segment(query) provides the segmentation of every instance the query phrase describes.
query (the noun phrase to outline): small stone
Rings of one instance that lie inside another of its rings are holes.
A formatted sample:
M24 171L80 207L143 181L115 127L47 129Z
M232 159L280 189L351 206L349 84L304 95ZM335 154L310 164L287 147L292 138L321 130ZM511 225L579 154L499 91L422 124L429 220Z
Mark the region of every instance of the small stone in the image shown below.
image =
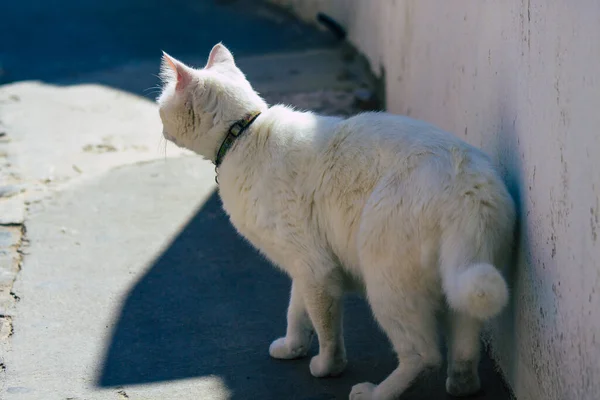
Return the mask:
M5 248L16 246L20 243L22 235L21 228L19 227L13 227L10 226L6 227L0 227L0 249Z
M25 205L22 196L15 196L10 198L0 199L0 225L18 225L23 223L25 218Z
M6 389L7 393L14 394L20 394L29 393L33 391L32 389L25 387L9 387Z
M3 315L1 316L0 317L0 340L5 340L13 334L12 317L7 315Z
M362 88L363 89L357 89L354 93L354 100L355 106L362 110L368 111L370 110L374 110L378 109L378 104L377 99L374 93L370 90Z
M368 101L372 99L373 95L371 91L367 89L357 89L354 93L356 100L361 101Z
M86 152L97 153L97 154L109 152L116 152L117 148L111 144L103 143L102 144L98 144L94 145L90 144L86 145L81 149Z
M0 254L0 291L5 291L10 288L11 288L14 281L19 270L19 257L16 251L12 250L12 254Z
M23 191L23 188L20 187L16 185L6 185L4 186L0 186L0 198L6 198L11 197Z

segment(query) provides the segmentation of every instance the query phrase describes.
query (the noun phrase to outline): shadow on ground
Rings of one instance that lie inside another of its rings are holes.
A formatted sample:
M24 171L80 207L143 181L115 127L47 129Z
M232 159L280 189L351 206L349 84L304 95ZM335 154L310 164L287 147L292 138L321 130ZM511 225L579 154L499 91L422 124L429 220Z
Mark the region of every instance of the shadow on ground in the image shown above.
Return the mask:
M222 210L218 196L214 193L129 293L125 301L108 349L98 384L105 387L150 383L195 377L218 376L232 393L232 399L302 399L307 400L347 398L352 385L365 380L379 382L395 367L395 360L387 341L376 326L365 303L355 298L348 299L345 314L345 332L349 356L349 366L341 378L317 379L310 376L307 359L288 361L271 360L267 351L270 342L285 333L285 315L290 284L288 278L276 270L242 239L237 234ZM444 383L443 369L423 380L405 396L411 399L430 399L445 398ZM486 378L495 374L483 373L483 386L493 396L481 398L508 398L496 378L491 382ZM481 370L488 372L493 368L485 359ZM316 353L316 342L311 353Z
M379 334L363 304L354 301L347 323L360 323L349 331L348 340L351 347L359 347L361 364L349 368L348 378L324 380L313 379L309 374L308 359L295 361L279 361L269 358L267 350L270 342L285 333L285 316L290 285L289 279L276 270L239 237L223 212L217 195L213 194L127 296L110 343L99 382L99 386L117 386L213 375L221 377L236 399L254 398L259 394L265 398L281 399L286 398L336 398L336 394L347 393L353 381L366 378L379 379L394 365L384 337Z

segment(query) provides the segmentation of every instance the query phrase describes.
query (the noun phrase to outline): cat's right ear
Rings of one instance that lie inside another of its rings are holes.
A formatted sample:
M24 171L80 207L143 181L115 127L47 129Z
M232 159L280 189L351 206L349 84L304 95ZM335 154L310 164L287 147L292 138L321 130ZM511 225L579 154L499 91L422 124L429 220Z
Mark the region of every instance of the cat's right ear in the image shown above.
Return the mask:
M165 52L163 51L162 63L161 70L161 77L166 81L176 80L176 91L182 91L191 81L193 76L191 70L181 62L170 56Z
M218 64L231 66L235 67L235 63L234 58L232 54L222 43L217 43L212 49L209 55L208 61L204 69L208 69Z

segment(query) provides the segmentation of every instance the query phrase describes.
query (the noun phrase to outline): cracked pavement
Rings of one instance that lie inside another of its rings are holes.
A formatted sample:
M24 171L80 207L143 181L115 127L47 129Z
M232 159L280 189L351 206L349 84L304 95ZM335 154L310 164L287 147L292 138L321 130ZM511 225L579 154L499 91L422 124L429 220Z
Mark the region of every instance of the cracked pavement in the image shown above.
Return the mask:
M213 165L161 140L159 119L153 100L161 49L186 62L202 66L212 45L222 40L232 50L249 79L269 102L283 102L329 114L351 114L359 111L353 91L374 86L362 60L328 34L299 22L283 11L255 0L151 2L131 1L79 2L68 0L58 8L47 2L14 2L4 7L7 11L0 32L8 40L0 50L0 180L0 398L8 400L35 399L298 399L307 400L346 399L355 382L382 380L394 367L395 359L362 300L349 298L345 315L349 367L341 378L318 380L309 375L308 360L278 361L268 357L269 342L284 334L289 282L237 235L221 209L215 190ZM445 399L443 370L415 386L406 399ZM486 357L481 366L485 400L510 398Z

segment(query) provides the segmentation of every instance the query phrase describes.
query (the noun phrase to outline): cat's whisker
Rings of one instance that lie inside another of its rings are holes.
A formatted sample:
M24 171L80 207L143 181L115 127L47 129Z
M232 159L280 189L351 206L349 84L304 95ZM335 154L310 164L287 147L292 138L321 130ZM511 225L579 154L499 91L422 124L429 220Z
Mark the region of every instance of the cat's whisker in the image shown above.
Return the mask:
M143 90L143 92L146 92L144 93L151 91L161 91L162 89L161 87L157 85L158 86L153 86Z
M151 75L158 79L159 79L160 82L164 83L165 81L165 77L160 75L161 74L153 74Z
M158 95L162 92L162 88L163 89L161 85L157 84L157 85L152 86L143 90L143 93L146 95Z
M163 140L165 140L165 138L161 135L157 144L156 151L157 155L158 153L159 155L162 148L163 144Z

